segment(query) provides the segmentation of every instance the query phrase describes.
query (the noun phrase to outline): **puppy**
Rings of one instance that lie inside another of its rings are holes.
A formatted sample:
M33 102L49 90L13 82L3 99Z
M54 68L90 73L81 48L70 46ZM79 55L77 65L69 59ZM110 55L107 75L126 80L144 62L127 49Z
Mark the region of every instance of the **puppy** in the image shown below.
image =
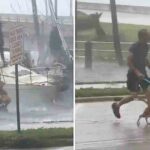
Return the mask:
M140 124L140 120L141 118L145 118L147 125L150 125L149 121L148 123L148 119L150 116L150 108L148 107L146 108L145 108L144 112L140 115L137 121L137 125L139 126Z

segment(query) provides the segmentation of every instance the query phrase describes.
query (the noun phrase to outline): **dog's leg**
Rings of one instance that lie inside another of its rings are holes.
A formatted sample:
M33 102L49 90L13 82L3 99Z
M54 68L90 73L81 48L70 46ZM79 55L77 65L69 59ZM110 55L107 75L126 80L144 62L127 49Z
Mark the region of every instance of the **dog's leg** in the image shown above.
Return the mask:
M149 122L148 124L148 118L146 116L145 119L148 126Z
M148 117L145 118L147 125L150 125L150 123L148 121Z
M140 115L137 121L137 126L140 126L140 120L142 117L142 115Z

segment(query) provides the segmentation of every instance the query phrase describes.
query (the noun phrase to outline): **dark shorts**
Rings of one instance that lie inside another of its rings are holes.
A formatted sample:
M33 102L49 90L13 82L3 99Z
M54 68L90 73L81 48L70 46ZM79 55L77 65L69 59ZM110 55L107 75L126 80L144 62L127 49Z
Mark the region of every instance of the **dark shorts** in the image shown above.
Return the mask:
M148 88L149 84L144 81L140 80L139 79L135 74L136 73L130 72L128 72L127 77L127 86L128 90L130 90L132 92L138 92L142 89L144 91ZM149 81L150 79L150 78L146 77Z

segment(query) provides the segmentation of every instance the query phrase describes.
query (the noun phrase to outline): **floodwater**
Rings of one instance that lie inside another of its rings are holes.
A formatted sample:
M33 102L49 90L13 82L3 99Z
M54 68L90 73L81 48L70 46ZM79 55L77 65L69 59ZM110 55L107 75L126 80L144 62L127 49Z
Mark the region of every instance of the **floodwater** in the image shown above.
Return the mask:
M91 82L89 83L104 82L112 82L121 81L126 82L127 77L126 77L128 69L127 65L121 66L120 67L117 63L103 62L93 62L92 69L86 69L84 66L84 62L76 61L76 67L75 65L76 75L76 83L80 83L80 82L84 83ZM108 87L108 86L117 87L121 87L125 85L120 84L116 85L117 84L110 85L109 83L108 85L104 84L94 84L93 83L93 87L98 88L98 87L101 88ZM88 87L86 88L92 87L91 83L90 85L87 84L83 85L77 85L78 88L82 87L84 88ZM146 69L148 74L149 77L150 75L150 70L148 69Z
M140 6L148 6L146 7L150 6L150 1L146 0L141 0L143 1L139 0L124 0L126 1L122 0L116 0L116 4L125 5ZM109 4L110 2L110 0L78 0L79 2L83 2L96 3L100 3Z
M76 149L79 150L135 150L142 150L140 149L148 150L150 146L150 126L147 126L145 120L141 118L141 123L139 127L137 126L136 122L140 114L142 113L146 106L145 103L139 101L135 101L126 105L121 108L121 114L122 118L119 120L115 118L112 112L111 107L112 102L87 103L80 103L76 104Z
M76 83L83 82L83 83L90 82L103 82L108 81L106 82L117 81L126 81L126 77L127 71L128 70L127 66L120 66L116 63L98 62L93 62L93 65L92 70L84 68L84 63L80 62L81 61L76 61Z
M117 18L119 23L129 24L144 25L150 25L150 19L149 21L150 15L150 14L145 14L129 13L117 12ZM138 0L134 1L135 0L125 0L127 1L121 0L116 0L116 4L127 5L139 6L143 6L150 7L150 1L146 0L141 0L143 1ZM102 15L100 19L101 22L105 22L110 23L112 22L111 18L111 14L110 11L102 11L103 14ZM108 4L111 2L108 0L78 0L81 2L97 3L101 3ZM93 14L91 13L101 12L100 10L79 10L82 11L87 14Z
M41 98L41 100L35 101L37 100L32 101L28 99L27 99L23 101L20 100L21 128L21 129L36 128L41 128L60 127L72 127L73 125L73 94L72 85L69 86L71 87L67 90L63 92L58 93L56 99L52 101L45 100ZM12 101L8 107L8 112L0 112L0 121L1 123L0 130L16 130L17 126L16 125L16 102L17 101L13 100Z
M75 88L77 89L81 89L92 88L97 88L95 89L99 88L97 89L110 88L121 88L126 87L126 84L124 83L117 83L111 84L108 83L104 84L80 84L82 85L78 84L80 85L76 84Z
M150 25L150 19L149 21L150 15L150 14L139 14L129 13L117 12L117 15L118 23L128 24L143 25ZM103 15L102 13L102 15L100 19L101 22L111 23L112 22L111 17L111 13L108 11L102 11ZM93 14L91 13L101 12L97 10L79 10L82 11L87 14Z

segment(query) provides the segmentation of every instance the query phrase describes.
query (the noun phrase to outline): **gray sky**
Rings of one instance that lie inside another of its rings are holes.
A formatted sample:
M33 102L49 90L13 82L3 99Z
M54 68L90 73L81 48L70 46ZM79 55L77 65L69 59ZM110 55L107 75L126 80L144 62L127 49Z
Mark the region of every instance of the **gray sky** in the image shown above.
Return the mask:
M8 13L26 14L30 14L32 13L31 0L1 0L0 7L0 13L6 13L10 14ZM58 0L58 15L62 15L65 16L70 14L70 0ZM45 14L45 0L35 0L37 1L37 5L39 13L40 14Z

